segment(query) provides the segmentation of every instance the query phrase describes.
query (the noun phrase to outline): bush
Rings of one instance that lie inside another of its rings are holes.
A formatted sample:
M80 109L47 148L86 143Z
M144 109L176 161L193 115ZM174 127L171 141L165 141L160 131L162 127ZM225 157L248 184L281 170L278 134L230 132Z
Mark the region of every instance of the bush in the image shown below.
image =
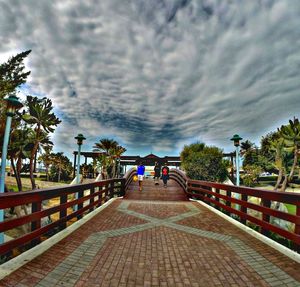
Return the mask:
M228 162L223 160L223 154L222 150L218 148L213 146L209 147L202 143L196 143L185 147L181 153L182 167L186 172L187 176L193 179L199 180L210 181L224 181L228 175L227 168Z

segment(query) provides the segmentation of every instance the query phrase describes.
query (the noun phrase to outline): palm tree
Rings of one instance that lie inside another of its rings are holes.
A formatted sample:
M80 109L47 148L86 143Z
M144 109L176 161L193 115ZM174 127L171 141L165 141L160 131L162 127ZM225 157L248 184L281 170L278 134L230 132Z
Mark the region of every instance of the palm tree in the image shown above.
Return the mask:
M95 146L93 147L95 151L104 151L107 155L109 154L109 150L116 148L118 146L118 142L112 139L110 139L104 138L99 141L99 143L95 143Z
M111 157L104 153L103 153L99 155L97 159L98 165L99 168L101 169L102 179L107 179L108 177L108 167L111 166L112 162L111 161Z
M113 159L112 177L113 178L117 176L119 172L117 171L119 168L117 165L117 163L122 154L126 152L126 148L123 147L119 145L114 148L108 151Z
M283 125L278 130L283 138L285 142L286 148L287 151L293 153L293 162L288 178L288 182L292 181L296 166L297 166L300 149L300 124L298 119L294 117L294 119L293 120L289 120L289 124L285 126Z
M49 145L47 145L43 147L44 151L44 153L39 156L38 161L42 162L45 167L46 171L46 178L48 182L49 180L49 168L50 166L53 162L53 158L51 153L52 151L53 146Z
M36 187L35 181L33 176L34 166L34 161L35 155L39 147L40 143L44 140L46 135L50 133L54 132L54 128L61 122L55 115L52 111L53 108L51 100L45 97L41 99L37 98L38 97L27 96L26 104L28 108L27 114L23 113L22 117L25 122L32 125L34 129L35 134L35 138L33 146L30 157L30 178L32 186L32 189L35 189Z
M51 156L52 164L52 168L55 167L54 170L54 175L55 179L57 174L57 180L59 183L61 179L61 175L70 173L71 171L72 166L69 160L63 153L64 152L59 152L57 153L52 153Z
M95 151L100 151L104 152L99 156L98 160L105 178L106 174L105 176L106 173L110 178L116 176L116 164L117 160L126 150L125 148L119 145L117 141L110 139L104 138L99 141L99 143L95 143L94 150Z
M283 138L279 138L269 142L269 150L275 153L274 161L274 165L277 170L278 170L278 174L277 181L275 185L274 190L278 189L284 175L285 179L286 177L286 172L285 147L284 140ZM282 189L286 187L282 186L280 190L280 191L284 191Z

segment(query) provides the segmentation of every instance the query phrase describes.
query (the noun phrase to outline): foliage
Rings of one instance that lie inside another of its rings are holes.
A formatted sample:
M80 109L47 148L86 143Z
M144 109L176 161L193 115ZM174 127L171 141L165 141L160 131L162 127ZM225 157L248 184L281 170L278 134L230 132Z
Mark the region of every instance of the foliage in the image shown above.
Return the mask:
M11 164L16 178L17 184L19 191L23 190L21 179L21 173L23 165L22 163L24 159L29 158L30 154L30 150L32 146L33 140L33 131L26 125L19 125L11 132L11 143L8 150L8 154L10 158Z
M11 93L14 93L17 87L18 87L26 82L26 80L30 73L30 71L24 72L25 67L23 61L28 56L31 51L32 50L27 50L29 51L22 52L10 58L7 62L0 65L0 98L2 98Z
M207 146L203 143L196 143L184 146L183 150L180 155L181 156L182 164L183 169L186 171L188 177L199 180L212 181L218 181L220 182L225 180L228 174L227 171L227 162L223 160L223 155L222 150L216 147L212 146Z
M203 143L197 142L189 145L185 145L183 148L183 149L180 154L181 161L185 161L190 157L191 153L195 153L202 152L205 146L205 144Z
M293 161L288 178L288 181L291 181L293 177L295 170L296 166L298 163L298 159L300 151L300 124L298 119L294 118L293 120L289 120L289 124L285 126L283 124L279 130L280 134L284 140L286 148L286 151L293 153L294 157L293 156Z
M61 181L67 181L71 179L73 169L72 164L68 157L64 156L62 152L58 153L53 153L51 154L51 158L52 164L51 164L49 176L51 180L60 182Z
M241 155L245 154L246 153L254 148L255 148L255 144L248 140L247 140L243 142L242 141L240 146L241 150Z
M118 176L118 160L122 154L126 152L126 148L122 147L118 142L112 139L110 139L104 138L99 141L99 143L95 143L94 150L94 151L98 151L102 152L99 156L97 160L98 164L98 166L101 170L102 176L102 178L113 178L117 176Z
M52 111L53 110L52 101L45 97L40 99L36 97L27 96L26 105L27 109L23 111L22 118L25 122L31 125L33 129L35 134L30 156L30 177L32 185L32 189L35 189L36 187L35 181L33 176L34 166L34 162L35 156L40 146L43 141L47 140L48 134L54 132L55 127L61 122Z
M3 100L7 95L16 93L16 90L20 85L25 83L27 78L31 72L29 71L25 72L24 60L28 55L32 51L28 50L10 58L7 62L0 64L0 139L2 134L4 133L5 121L6 102Z
M251 187L256 186L254 185L258 183L258 178L261 173L262 173L262 169L260 166L256 165L245 165L244 168L245 174L243 178L243 185Z
M43 163L45 167L46 171L46 176L48 182L49 179L49 168L50 166L53 162L53 158L51 153L52 151L52 145L47 145L43 147L44 151L44 153L39 156L38 161Z

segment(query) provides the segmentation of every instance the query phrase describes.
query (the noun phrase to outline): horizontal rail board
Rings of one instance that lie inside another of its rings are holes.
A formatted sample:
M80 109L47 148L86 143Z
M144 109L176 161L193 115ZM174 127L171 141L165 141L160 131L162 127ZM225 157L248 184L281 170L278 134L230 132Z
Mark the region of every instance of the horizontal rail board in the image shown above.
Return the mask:
M81 184L23 192L16 193L10 192L4 194L0 194L0 209L10 208L21 205L32 204L32 213L18 218L10 219L0 223L0 232L7 231L22 225L31 223L32 231L25 234L17 238L11 240L0 245L0 255L10 251L14 248L20 247L31 243L40 242L39 238L44 234L50 232L55 232L58 226L60 230L66 228L66 223L74 218L80 219L85 214L92 211L110 198L124 193L125 179L120 179L111 179L85 184ZM60 204L41 210L43 200L60 198ZM41 219L59 212L59 218L53 222L41 227ZM73 206L77 206L77 210L67 215L67 209ZM78 198L68 201L68 195L77 194ZM84 196L85 191L90 192L90 194Z
M259 205L253 203L249 203L249 202L224 195L211 191L200 188L194 188L188 187L188 188L189 195L193 196L194 195L198 193L190 193L189 191L191 191L195 190L203 192L203 193L212 195L216 197L225 201L231 201L231 202L242 206L248 208L261 212L274 217L288 221L289 221L296 224L300 224L300 217L295 215L276 210Z
M223 209L241 217L244 219L252 222L259 226L260 226L276 233L288 239L293 241L298 244L300 244L300 235L295 234L283 229L264 221L235 209L212 199L208 197L203 198L202 196L201 199L203 200L216 205ZM194 196L198 194L192 194Z

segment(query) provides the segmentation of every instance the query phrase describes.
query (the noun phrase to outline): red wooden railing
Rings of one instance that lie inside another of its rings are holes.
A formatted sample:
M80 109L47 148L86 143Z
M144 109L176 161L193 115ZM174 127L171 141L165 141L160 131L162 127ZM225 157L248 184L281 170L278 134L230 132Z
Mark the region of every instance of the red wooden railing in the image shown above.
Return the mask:
M92 183L67 186L63 187L39 190L16 193L11 192L0 194L0 209L4 209L22 205L31 205L31 213L22 217L6 220L0 223L0 232L4 232L18 227L25 224L30 224L31 228L30 232L0 245L0 255L6 254L14 248L22 246L26 244L34 245L39 243L42 235L49 232L56 232L65 228L71 220L78 219L100 206L109 199L115 196L124 195L126 178L120 179L111 179ZM42 218L52 215L59 212L59 219L44 226L40 226ZM59 204L53 207L42 209L43 201L55 198L59 198ZM75 198L77 193L77 199L72 199L71 197ZM78 206L73 211L73 207Z
M111 197L124 195L133 178L136 173L136 169L131 169L125 174L124 178L120 179L103 180L99 182L48 189L16 193L12 192L0 194L0 209L5 209L21 205L31 205L31 214L16 218L6 220L0 224L0 232L4 232L20 226L24 224L30 224L31 228L30 232L0 245L0 255L4 254L10 251L14 248L29 244L34 245L39 243L42 235L49 232L56 232L65 228L71 220L78 219L100 206ZM182 171L175 169L170 169L170 178L173 179L180 185L190 198L199 199L216 208L230 215L234 215L239 217L242 223L250 222L260 227L261 233L268 235L271 231L293 242L293 248L299 251L300 241L300 193L284 193L243 187L239 187L217 183L194 180L189 179ZM283 212L272 208L272 201L283 203L288 203L296 206L296 215ZM271 223L269 218L272 216L290 222L295 225L293 231L281 228ZM59 212L58 220L41 227L41 219ZM53 207L42 209L42 205L43 201L56 198L59 198L59 204ZM250 215L248 211L250 209L254 210L261 213L261 218ZM261 203L257 204L249 202L249 197L255 197L259 198ZM76 193L79 199L70 199L71 194L74 198ZM79 206L76 210L69 209L74 206ZM233 193L241 195L238 198L233 196Z
M281 192L257 189L253 188L241 187L223 184L188 179L187 183L187 193L189 197L199 199L225 212L229 215L234 215L238 216L241 222L245 224L248 221L260 227L260 232L263 234L268 236L271 231L293 242L293 249L300 251L300 193ZM291 204L296 206L296 214L290 214L286 212L280 211L271 206L272 201ZM290 222L294 224L294 228L293 232L270 223L270 216ZM260 213L261 217L259 218L249 214L248 209L254 210ZM260 204L250 203L247 198L252 197L257 197ZM233 193L239 195L234 197Z
M133 178L136 174L137 170L134 168L129 169L125 174L124 177L123 177L125 181L124 186L124 191L125 193L128 188L130 184L133 180Z
M200 200L222 211L231 216L234 215L239 218L240 222L245 224L249 222L259 227L261 233L267 236L272 232L277 234L286 239L290 240L293 244L292 248L300 252L300 193L280 192L243 187L239 187L235 186L210 182L189 179L182 171L173 169L170 173L170 177L177 181L185 191L189 197ZM296 206L296 214L289 214L289 213L277 210L272 202L287 203ZM270 218L271 216L278 219L284 220L292 224L293 230L287 230L271 223ZM260 204L249 202L249 197L257 197ZM249 214L249 208L259 213L259 218Z

